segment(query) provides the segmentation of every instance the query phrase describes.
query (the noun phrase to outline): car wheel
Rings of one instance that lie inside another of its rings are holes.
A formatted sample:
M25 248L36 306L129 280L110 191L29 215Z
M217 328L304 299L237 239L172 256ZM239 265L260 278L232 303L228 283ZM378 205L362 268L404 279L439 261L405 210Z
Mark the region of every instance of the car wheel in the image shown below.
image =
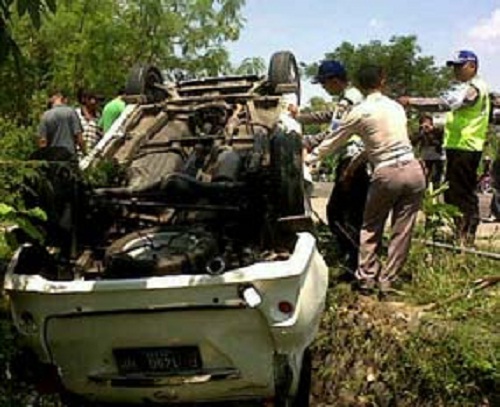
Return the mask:
M302 154L302 144L300 136L294 133L290 134L279 133L271 140L271 164L274 180L271 193L272 200L272 204L278 217L284 217L304 214L304 200L303 177Z
M312 376L312 356L311 352L309 348L304 351L301 369L299 379L299 383L297 393L294 398L292 405L292 407L309 407L310 403L311 380Z
M166 91L157 87L156 85L162 85L164 81L163 76L158 68L148 65L138 64L131 69L125 88L125 93L128 95L144 95L149 103L159 102L163 100L167 97Z
M300 105L301 90L300 85L300 75L297 63L294 55L288 51L281 51L273 54L270 60L268 74L268 79L275 94L294 93L297 98L297 105Z
M299 375L299 381L297 391L294 396L282 395L278 395L276 402L274 404L275 407L309 407L310 403L311 380L312 374L312 357L310 349L308 348L304 351L301 368Z
M61 395L61 399L62 405L64 407L97 407L97 406L90 404L79 397L73 394L71 394L66 392Z

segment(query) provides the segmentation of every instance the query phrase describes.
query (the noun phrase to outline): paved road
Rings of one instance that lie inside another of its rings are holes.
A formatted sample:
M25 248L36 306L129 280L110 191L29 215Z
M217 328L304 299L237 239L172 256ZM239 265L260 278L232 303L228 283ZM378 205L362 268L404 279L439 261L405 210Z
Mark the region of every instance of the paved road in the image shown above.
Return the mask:
M326 224L326 205L334 183L326 182L318 182L314 184L314 188L312 202L313 209ZM477 239L493 239L500 242L500 223L481 223L478 230L477 235ZM491 199L491 194L478 194L480 205L480 213L482 218L489 216L489 207Z

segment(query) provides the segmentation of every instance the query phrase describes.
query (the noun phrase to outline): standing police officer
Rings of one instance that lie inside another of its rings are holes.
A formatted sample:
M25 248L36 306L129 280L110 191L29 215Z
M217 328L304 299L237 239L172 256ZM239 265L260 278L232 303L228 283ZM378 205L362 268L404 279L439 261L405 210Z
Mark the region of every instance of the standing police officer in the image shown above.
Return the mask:
M307 161L312 162L328 154L334 153L354 135L359 135L364 143L367 157L374 169L371 179L366 204L364 210L360 241L359 264L355 274L360 288L367 289L374 288L377 283L382 290L387 290L396 279L407 258L410 246L412 232L425 190L425 176L422 168L414 156L411 143L407 131L407 121L404 109L396 102L382 94L386 76L380 66L367 65L361 67L357 75L358 82L366 97L364 101L352 109L331 138L323 141L316 149L317 155L311 154ZM388 250L387 261L382 265L378 256L382 245L384 226L390 213L392 232Z
M445 128L444 143L447 161L445 181L450 185L444 196L446 203L451 204L459 208L462 214L461 218L457 220L457 237L461 244L473 245L477 228L480 220L478 198L476 194L477 178L477 171L479 166L484 145L486 140L489 120L490 103L488 85L478 76L478 58L474 52L467 50L460 50L452 60L447 61L447 66L452 67L455 77L459 84L447 92L443 97L431 99L425 98L400 98L401 104L425 108L433 107L442 110L448 110Z
M363 141L355 134L350 139L339 155L335 171L335 184L326 207L328 225L338 244L341 256L345 262L346 266L353 274L357 267L359 239L364 207L369 184L369 177L366 167L366 161L361 154L364 149ZM319 83L329 94L338 96L338 101L332 111L301 113L296 118L301 124L324 123L330 123L329 129L308 139L310 150L319 145L323 140L328 139L341 124L351 109L363 101L364 97L360 91L349 83L345 66L336 60L326 60L320 63L317 75L313 79L313 83Z

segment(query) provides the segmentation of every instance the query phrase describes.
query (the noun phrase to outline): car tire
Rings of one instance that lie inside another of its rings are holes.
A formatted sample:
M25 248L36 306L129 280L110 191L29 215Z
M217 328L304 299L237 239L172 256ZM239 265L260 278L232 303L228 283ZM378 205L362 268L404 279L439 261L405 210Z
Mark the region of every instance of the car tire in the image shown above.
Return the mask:
M65 393L61 394L61 398L62 406L65 407L98 407L95 405L89 404L88 402L77 396L76 395L65 392Z
M275 402L274 407L310 407L310 396L312 379L312 355L310 349L306 348L303 354L302 362L299 377L299 381L296 394L293 396L278 394Z
M157 68L151 65L143 64L137 64L131 69L125 88L125 94L130 95L145 95L147 102L152 103L163 101L167 96L166 91L155 86L158 84L163 84L164 80L161 71Z
M272 204L278 217L284 217L300 215L304 215L304 188L303 177L302 154L302 144L300 136L295 133L287 134L279 133L271 139L271 165L273 177L271 196Z
M309 348L306 348L304 352L302 362L297 393L296 394L292 403L292 407L309 407L310 403L310 397L312 378L312 354Z
M301 92L300 83L300 74L295 57L290 51L281 51L273 54L270 60L268 72L268 77L273 93L278 94L287 93L279 89L284 85L286 87L292 85L293 92L289 92L295 94L297 98L297 105L300 105Z

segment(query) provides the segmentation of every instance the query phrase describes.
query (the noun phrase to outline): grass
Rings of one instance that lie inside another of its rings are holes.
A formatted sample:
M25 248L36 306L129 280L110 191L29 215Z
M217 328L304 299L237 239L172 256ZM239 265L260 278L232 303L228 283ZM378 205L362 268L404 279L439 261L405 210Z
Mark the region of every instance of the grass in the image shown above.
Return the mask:
M471 407L500 405L500 322L499 287L493 287L467 295L475 280L498 273L499 262L470 255L459 255L415 243L402 276L404 297L394 297L387 301L364 297L352 292L348 284L338 283L338 266L331 262L331 286L321 332L315 345L316 360L314 398L317 406L337 405L342 406L355 406L436 407L442 406ZM324 231L320 230L321 245L326 257L331 260L336 257L330 252L334 245ZM442 303L431 312L425 312L425 304Z

